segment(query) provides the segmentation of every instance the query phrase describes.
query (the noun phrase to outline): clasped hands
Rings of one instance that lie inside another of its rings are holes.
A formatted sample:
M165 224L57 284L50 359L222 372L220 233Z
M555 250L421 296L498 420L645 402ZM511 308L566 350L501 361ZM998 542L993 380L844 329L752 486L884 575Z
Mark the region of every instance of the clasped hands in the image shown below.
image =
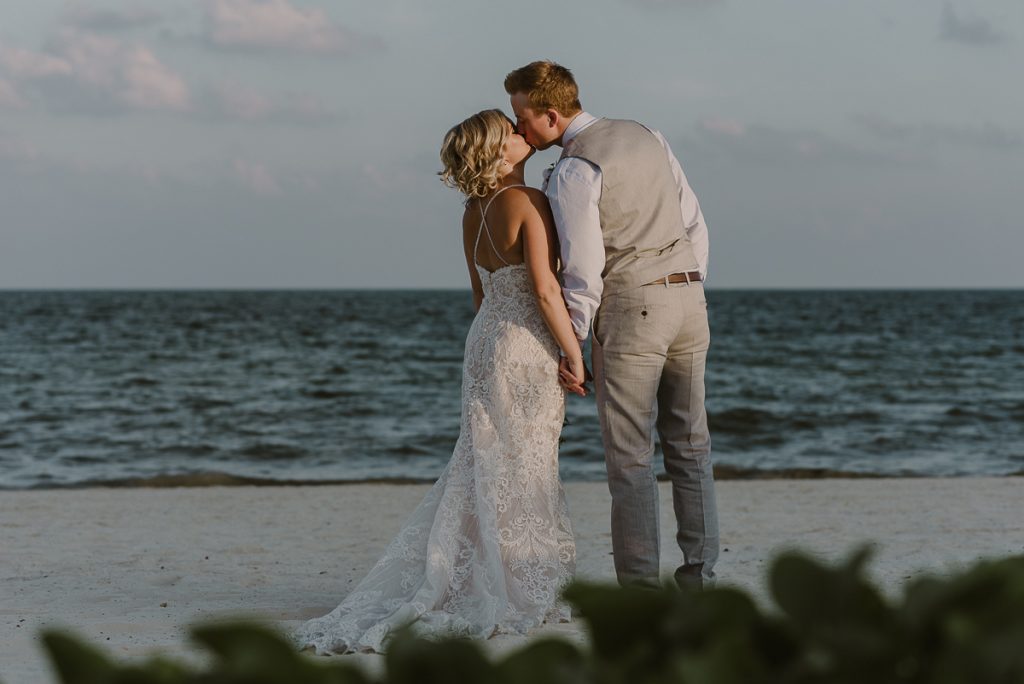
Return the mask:
M580 342L580 354L575 360L567 356L562 357L559 364L559 384L567 391L583 397L587 396L588 390L587 383L593 380L593 376L583 360L582 355L582 342Z

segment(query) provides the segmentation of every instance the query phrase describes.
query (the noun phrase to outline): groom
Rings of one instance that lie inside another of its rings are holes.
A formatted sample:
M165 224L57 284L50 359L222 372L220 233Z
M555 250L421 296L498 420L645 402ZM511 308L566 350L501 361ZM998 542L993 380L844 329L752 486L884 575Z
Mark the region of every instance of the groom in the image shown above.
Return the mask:
M708 427L704 404L704 375L709 333L703 282L707 267L708 235L700 207L664 137L634 121L598 119L581 110L576 82L568 69L550 61L537 61L509 73L504 82L519 129L528 143L541 150L556 144L564 149L544 187L555 218L564 269L563 293L581 346L593 324L595 386L612 502L612 531L614 563L619 584L659 584L659 523L657 483L652 465L655 430L659 437L672 489L678 543L685 559L674 573L679 585L709 586L714 583L719 541ZM566 389L578 389L568 372L561 373Z

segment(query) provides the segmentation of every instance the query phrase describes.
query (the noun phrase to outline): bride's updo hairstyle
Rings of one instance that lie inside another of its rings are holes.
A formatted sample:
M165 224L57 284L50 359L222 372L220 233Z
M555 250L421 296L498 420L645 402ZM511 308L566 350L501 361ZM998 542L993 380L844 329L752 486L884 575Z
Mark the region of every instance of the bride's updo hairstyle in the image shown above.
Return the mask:
M472 199L484 197L499 187L500 180L499 171L502 160L502 148L510 133L509 128L511 122L500 109L483 110L468 118L448 131L441 146L440 157L444 168L439 174L445 185L457 189L465 195L467 205Z

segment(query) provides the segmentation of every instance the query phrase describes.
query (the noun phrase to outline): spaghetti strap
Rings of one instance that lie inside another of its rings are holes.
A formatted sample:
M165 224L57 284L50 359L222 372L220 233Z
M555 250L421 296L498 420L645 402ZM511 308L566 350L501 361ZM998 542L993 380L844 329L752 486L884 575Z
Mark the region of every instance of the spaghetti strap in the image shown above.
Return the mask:
M486 224L486 212L496 197L507 189L517 187L528 187L521 184L505 186L498 190L488 201L486 205L482 207L481 214L481 222L476 240L474 246L473 256L474 264L479 266L477 255L481 234L486 231L489 242L495 255L507 266L511 266L502 256L494 244L489 228Z

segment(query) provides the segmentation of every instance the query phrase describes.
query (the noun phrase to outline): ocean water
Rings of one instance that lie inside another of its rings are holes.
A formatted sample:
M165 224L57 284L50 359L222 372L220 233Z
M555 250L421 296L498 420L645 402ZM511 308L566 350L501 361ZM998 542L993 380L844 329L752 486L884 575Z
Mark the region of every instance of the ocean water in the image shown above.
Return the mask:
M462 347L473 315L468 291L9 291L0 293L0 489L115 484L266 481L429 480L437 476L450 455L458 433ZM706 378L714 457L722 476L819 475L1024 475L1024 291L715 291L708 292L712 342ZM564 479L600 479L605 475L594 399L569 398L560 459Z

